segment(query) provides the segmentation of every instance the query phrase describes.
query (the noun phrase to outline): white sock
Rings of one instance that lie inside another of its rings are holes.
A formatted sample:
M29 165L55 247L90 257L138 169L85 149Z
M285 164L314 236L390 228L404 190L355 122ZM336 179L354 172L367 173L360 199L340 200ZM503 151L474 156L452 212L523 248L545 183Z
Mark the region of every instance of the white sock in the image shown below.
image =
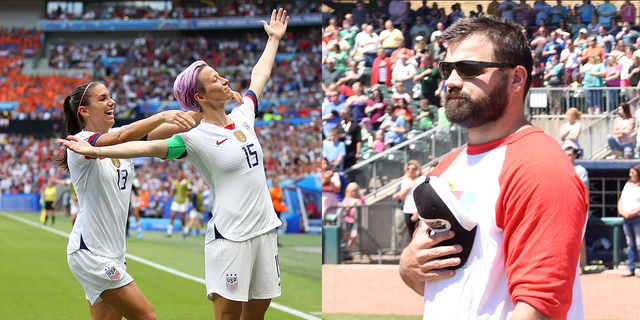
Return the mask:
M173 230L173 225L169 224L167 230L167 234L171 235Z
M185 235L186 234L189 234L189 228L188 227L184 227L183 231Z
M137 231L140 232L142 232L142 229L140 225L137 226Z

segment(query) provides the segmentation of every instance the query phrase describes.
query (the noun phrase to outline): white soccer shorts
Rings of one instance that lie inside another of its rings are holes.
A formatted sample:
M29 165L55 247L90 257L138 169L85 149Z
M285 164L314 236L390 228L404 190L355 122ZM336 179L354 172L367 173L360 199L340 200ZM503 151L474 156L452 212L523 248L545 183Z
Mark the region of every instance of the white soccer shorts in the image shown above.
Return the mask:
M73 274L80 283L85 291L86 298L93 306L103 301L100 297L101 293L109 289L114 289L122 287L134 281L134 280L126 271L127 268L124 254L116 259L100 256L86 249L79 249L72 253L67 255L68 260L68 264Z
M201 219L203 218L203 214L200 212L194 209L192 209L189 213L189 218L192 219Z
M78 204L74 201L71 201L70 206L70 214L78 214L79 212L79 208Z
M134 208L139 208L140 198L139 196L132 196L131 201L131 207Z
M189 202L187 201L184 203L176 203L175 201L173 202L172 203L170 209L171 211L184 213L187 212L189 206Z
M272 299L281 296L280 275L277 242L277 234L275 230L243 242L236 242L224 239L217 239L205 245L205 273L207 297L210 301L214 292L228 300L245 302L256 299Z

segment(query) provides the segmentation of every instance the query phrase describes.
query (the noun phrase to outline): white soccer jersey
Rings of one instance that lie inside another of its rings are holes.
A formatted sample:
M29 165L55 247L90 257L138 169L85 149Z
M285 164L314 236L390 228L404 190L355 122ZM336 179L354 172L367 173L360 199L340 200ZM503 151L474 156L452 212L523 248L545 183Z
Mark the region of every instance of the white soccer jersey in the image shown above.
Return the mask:
M254 129L254 122L257 100L254 92L250 91L244 97L244 104L235 106L229 116L234 123L224 128L202 121L196 128L178 135L184 140L186 148L186 160L196 167L211 190L212 200L212 218L209 222L205 243L215 240L214 228L226 239L234 241L244 241L266 233L278 227L281 223L275 212L267 186L263 162L263 152Z
M125 230L129 207L131 189L134 176L134 166L131 159L118 159L104 158L92 159L67 149L69 171L77 194L80 212L70 234L67 252L69 254L81 248L81 241L91 251L99 255L115 258L121 256L126 250ZM100 134L86 131L82 131L74 136L94 144ZM109 132L115 131L120 128L112 128Z

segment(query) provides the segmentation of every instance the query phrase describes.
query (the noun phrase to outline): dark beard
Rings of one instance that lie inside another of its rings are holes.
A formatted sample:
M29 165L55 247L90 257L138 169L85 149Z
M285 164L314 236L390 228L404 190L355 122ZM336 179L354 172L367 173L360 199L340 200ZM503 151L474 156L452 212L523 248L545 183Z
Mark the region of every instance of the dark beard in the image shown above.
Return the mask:
M508 104L507 79L506 74L489 94L473 99L466 93L462 93L460 88L448 88L445 97L445 113L447 118L450 122L466 128L476 128L495 121L501 118ZM461 100L449 100L454 97L463 99Z

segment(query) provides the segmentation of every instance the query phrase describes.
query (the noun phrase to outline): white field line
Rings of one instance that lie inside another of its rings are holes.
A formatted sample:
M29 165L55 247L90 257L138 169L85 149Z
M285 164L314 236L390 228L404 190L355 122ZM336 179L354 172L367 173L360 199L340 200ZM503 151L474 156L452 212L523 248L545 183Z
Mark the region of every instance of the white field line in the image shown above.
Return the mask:
M201 283L205 285L205 279L199 278L176 270L134 255L126 253L126 258L139 262L174 275ZM0 215L4 216L11 219L48 231L69 238L68 234L53 228L41 225L41 224L25 219L3 211L0 211ZM271 301L270 307L271 307L307 320L322 320L319 318L308 314L282 305L272 302Z

